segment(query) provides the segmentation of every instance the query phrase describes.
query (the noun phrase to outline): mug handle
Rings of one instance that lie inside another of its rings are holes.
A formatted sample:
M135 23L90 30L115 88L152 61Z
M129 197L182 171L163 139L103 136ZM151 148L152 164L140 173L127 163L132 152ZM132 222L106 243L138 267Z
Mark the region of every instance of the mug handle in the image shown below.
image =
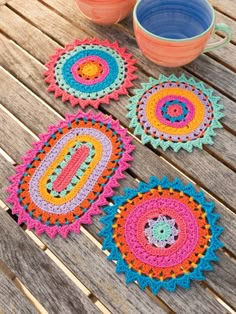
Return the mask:
M220 48L224 46L230 42L232 38L232 32L231 28L227 25L223 23L218 23L220 24L216 24L214 29L214 33L218 32L216 31L221 31L225 33L226 35L226 37L218 41L219 42L211 43L207 44L206 48L204 49L203 53L212 51L213 50Z

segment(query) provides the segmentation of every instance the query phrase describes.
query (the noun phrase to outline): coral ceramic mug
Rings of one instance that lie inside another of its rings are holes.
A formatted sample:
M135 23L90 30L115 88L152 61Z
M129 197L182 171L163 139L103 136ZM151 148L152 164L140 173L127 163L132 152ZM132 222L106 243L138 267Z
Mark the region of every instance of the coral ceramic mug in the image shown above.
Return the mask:
M137 0L76 0L76 4L83 15L94 22L98 24L105 25L113 24L117 23L126 17L132 10Z
M137 42L144 55L152 61L160 65L168 67L175 67L190 63L202 53L207 52L225 45L231 40L232 33L230 28L224 24L215 24L215 12L213 8L207 0L139 0L136 5L134 11L134 29ZM211 36L215 31L223 31L227 36L216 43L207 43Z

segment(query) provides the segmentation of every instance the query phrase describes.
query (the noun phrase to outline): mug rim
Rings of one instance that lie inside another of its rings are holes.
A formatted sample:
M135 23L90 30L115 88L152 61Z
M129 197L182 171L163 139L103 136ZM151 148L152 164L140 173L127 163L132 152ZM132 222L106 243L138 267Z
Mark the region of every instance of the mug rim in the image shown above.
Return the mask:
M204 0L211 10L212 14L212 21L210 25L205 31L198 35L192 37L181 39L173 39L159 36L145 29L139 21L137 17L137 11L138 7L143 0L138 0L134 8L133 13L134 22L147 34L153 37L154 38L169 42L177 42L175 43L181 42L185 42L197 39L203 36L209 32L211 30L215 23L216 18L216 14L214 9L212 5L207 1L209 0Z

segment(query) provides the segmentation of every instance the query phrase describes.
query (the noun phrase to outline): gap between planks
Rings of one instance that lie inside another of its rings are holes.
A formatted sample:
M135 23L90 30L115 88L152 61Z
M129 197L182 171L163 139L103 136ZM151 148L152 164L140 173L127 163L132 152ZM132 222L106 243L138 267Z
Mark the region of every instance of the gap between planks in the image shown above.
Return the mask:
M8 267L5 263L0 260L0 269L6 276L9 280L11 280L17 288L19 290L20 290L25 297L36 309L40 314L48 314L48 312L46 310L38 301L23 284L17 277ZM1 210L2 210L2 206L0 209Z
M35 233L27 229L22 228L25 232L35 243L39 248L47 254L50 258L69 278L86 296L90 298L95 305L105 314L109 314L111 313L102 303L81 281L67 268L65 264L61 262L55 254L49 249L47 247ZM0 266L8 276L15 284L20 291L30 300L39 311L40 313L44 314L49 313L45 309L22 283L9 269L7 271L7 264L3 268L0 262ZM5 209L12 218L12 215L10 214L11 210L1 199L0 202L5 205L4 211ZM90 240L93 241L97 245L96 239L89 235Z

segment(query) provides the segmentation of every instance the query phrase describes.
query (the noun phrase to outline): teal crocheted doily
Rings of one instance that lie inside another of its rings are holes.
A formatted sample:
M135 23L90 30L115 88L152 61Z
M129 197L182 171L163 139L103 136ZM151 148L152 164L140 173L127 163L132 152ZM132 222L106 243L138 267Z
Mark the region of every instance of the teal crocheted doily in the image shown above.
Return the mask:
M127 108L129 112L127 116L131 121L129 126L134 129L134 134L140 136L143 144L150 142L154 148L160 147L164 150L171 148L176 152L182 148L192 153L193 147L202 148L202 144L213 144L212 137L216 135L214 129L223 127L219 121L224 116L221 111L224 107L217 102L221 99L213 95L213 90L206 88L202 82L197 82L192 78L188 79L183 75L179 77L172 75L168 77L161 75L158 80L150 78L148 83L142 83L142 89L136 90L136 95L130 99L130 103Z
M132 189L126 188L124 196L114 197L113 201L114 205L105 207L106 215L101 220L105 227L99 234L104 238L103 249L111 252L107 259L117 261L116 268L116 273L125 273L127 284L136 281L143 290L149 286L155 295L162 288L173 292L178 287L189 288L191 280L205 280L204 271L209 271L213 269L211 262L219 260L215 253L224 244L218 239L224 228L216 224L220 215L214 212L214 204L206 201L203 192L196 192L192 184L184 185L177 177L172 183L165 177L161 180L151 176L148 184L140 183L138 189Z

